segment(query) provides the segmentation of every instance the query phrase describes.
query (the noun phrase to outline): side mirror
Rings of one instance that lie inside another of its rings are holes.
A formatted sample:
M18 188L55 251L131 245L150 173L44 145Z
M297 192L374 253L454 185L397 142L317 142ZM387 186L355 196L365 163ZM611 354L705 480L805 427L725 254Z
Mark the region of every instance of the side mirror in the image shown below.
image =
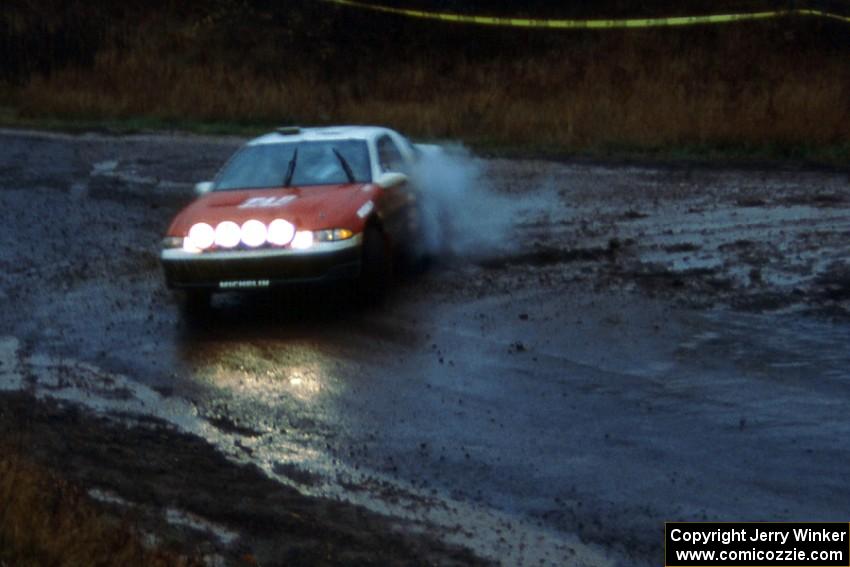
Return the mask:
M200 182L195 184L194 189L195 194L199 196L208 193L213 190L214 183L210 181Z
M396 172L384 172L375 181L376 184L383 188L388 188L397 186L407 182L408 178L405 174Z

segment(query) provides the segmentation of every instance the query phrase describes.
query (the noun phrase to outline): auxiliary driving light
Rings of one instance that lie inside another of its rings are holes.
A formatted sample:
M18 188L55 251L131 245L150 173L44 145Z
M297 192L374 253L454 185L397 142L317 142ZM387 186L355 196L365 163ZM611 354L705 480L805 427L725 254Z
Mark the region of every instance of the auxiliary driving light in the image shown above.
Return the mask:
M267 238L267 228L261 221L254 219L250 219L243 223L241 227L241 240L246 246L254 248L258 247L265 243Z
M214 244L216 237L215 231L211 225L203 222L192 225L184 242L184 247L188 249L203 250L210 248Z
M293 224L283 219L275 219L269 224L267 232L267 239L270 244L280 246L284 246L292 241L295 234L295 229Z
M241 239L241 231L239 225L231 221L223 221L216 226L215 231L215 244L224 248L233 248L237 246Z

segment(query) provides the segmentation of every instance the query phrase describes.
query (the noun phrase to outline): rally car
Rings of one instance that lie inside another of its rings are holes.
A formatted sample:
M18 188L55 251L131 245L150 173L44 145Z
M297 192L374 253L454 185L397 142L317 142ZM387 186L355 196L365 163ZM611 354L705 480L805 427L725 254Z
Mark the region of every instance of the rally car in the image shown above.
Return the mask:
M422 255L419 212L420 195L409 178L423 151L397 132L383 127L350 126L314 128L286 127L250 141L232 156L213 181L198 183L194 188L199 197L176 216L162 241L161 260L168 288L183 290L189 310L205 309L213 292L261 289L284 284L352 280L362 293L378 296L384 292L395 259Z

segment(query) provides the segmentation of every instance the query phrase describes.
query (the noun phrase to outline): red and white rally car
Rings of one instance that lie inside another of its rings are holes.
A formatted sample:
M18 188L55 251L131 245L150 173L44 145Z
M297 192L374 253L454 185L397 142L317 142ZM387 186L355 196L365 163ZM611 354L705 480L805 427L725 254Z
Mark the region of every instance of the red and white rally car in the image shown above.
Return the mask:
M404 254L410 257L422 253L419 195L408 178L423 152L394 130L380 127L347 126L316 128L283 128L248 142L226 164L213 181L196 184L196 191L200 196L177 215L163 240L161 259L168 287L186 291L187 306L194 309L208 306L212 291L253 290L282 284L349 279L357 281L363 291L379 294L384 290L394 257Z

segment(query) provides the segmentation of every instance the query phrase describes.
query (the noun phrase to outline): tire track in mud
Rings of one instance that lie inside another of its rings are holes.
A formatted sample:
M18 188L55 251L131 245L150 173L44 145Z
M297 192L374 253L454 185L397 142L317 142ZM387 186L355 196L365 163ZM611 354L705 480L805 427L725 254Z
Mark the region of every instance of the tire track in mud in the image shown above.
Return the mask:
M705 167L686 172L636 168L620 170L612 184L599 185L615 173L603 166L583 167L543 163L534 165L496 160L489 165L493 175L519 196L521 186L548 192L561 208L548 207L517 223L514 238L529 244L519 252L486 258L479 264L488 269L511 267L539 270L542 282L569 279L587 282L595 289L639 289L651 295L671 296L684 305L703 306L720 305L751 311L789 309L846 318L850 313L846 289L848 258L845 244L850 233L850 185L846 172L813 172L716 171Z

